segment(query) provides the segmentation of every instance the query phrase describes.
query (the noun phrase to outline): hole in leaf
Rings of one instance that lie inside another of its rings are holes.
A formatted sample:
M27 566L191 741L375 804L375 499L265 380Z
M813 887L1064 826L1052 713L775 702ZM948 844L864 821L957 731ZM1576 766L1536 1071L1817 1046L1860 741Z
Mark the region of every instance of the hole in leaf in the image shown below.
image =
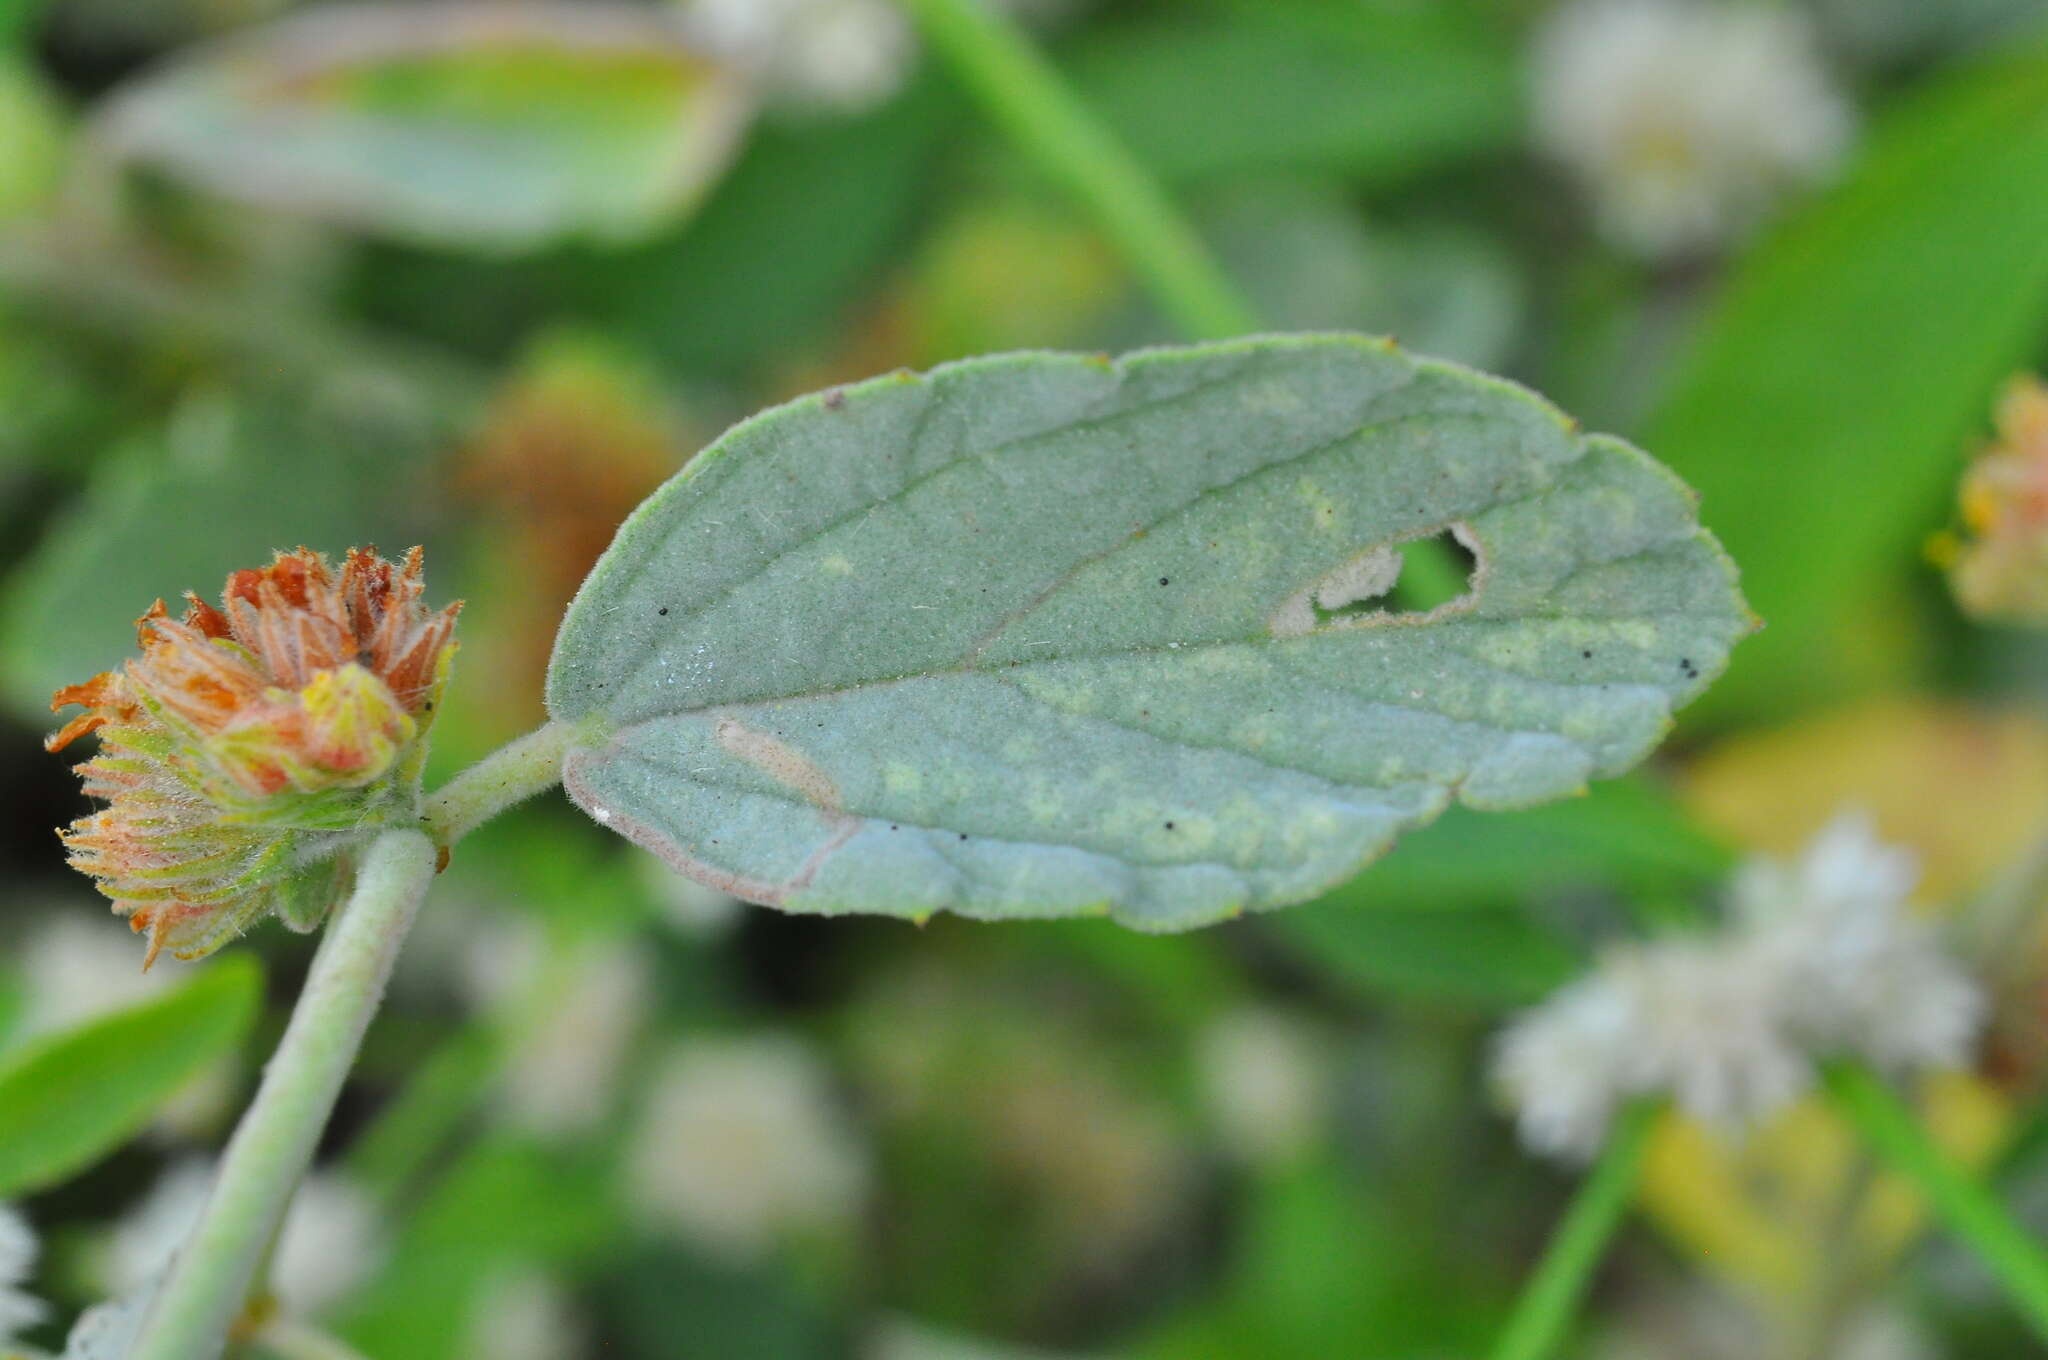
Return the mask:
M1472 591L1478 563L1473 553L1448 528L1433 535L1404 541L1363 560L1350 579L1334 578L1325 582L1313 602L1318 624L1361 615L1428 612Z

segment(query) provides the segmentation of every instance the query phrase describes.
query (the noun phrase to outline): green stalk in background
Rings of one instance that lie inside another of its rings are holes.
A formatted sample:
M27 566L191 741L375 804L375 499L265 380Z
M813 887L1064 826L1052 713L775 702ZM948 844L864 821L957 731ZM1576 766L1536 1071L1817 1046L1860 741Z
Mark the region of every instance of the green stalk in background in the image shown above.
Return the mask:
M1960 1167L1932 1140L1918 1118L1893 1088L1865 1067L1841 1063L1828 1069L1825 1080L1835 1107L1871 1147L1919 1188L1946 1227L1967 1243L1997 1279L2037 1336L2048 1342L2048 1251L2012 1218L1989 1191Z
M1055 70L1010 21L975 0L903 0L927 38L986 111L1021 148L1083 204L1143 276L1166 314L1191 339L1229 338L1262 329L1254 312L1156 182L1076 98Z
M1662 1106L1652 1101L1632 1106L1617 1122L1601 1155L1581 1185L1535 1271L1525 1287L1492 1354L1492 1360L1547 1360L1565 1339L1588 1286L1633 1197L1648 1139Z

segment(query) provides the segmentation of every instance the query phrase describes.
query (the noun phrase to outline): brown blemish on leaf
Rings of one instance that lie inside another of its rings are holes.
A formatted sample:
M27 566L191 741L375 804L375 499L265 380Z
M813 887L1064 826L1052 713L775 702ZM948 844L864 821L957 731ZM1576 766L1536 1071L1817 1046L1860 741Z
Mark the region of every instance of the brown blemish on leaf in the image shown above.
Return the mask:
M806 757L776 737L748 727L735 718L719 718L714 728L715 739L727 752L765 772L772 778L797 792L807 802L829 814L842 815L842 800L836 785L824 772Z
M652 853L677 872L712 889L749 902L783 908L791 896L809 886L827 861L860 830L863 822L836 809L828 810L832 832L816 845L796 871L781 881L771 881L736 873L697 857L669 836L643 822L605 806L602 799L590 788L585 772L586 766L606 760L604 752L570 751L563 764L563 787L573 800L605 826Z

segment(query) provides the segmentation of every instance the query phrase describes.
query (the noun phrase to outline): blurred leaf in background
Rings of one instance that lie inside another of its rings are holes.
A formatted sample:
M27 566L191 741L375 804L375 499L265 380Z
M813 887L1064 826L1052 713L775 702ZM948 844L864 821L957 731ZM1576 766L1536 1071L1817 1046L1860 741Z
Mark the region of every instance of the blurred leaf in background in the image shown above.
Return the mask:
M1895 652L1873 657L1861 631L1870 614L1903 612L1903 583L1925 534L1946 518L1945 499L1995 390L2048 336L2048 48L2026 44L1943 73L1882 118L1840 188L1787 221L1736 267L1642 437L1694 485L1745 574L1752 603L1767 623L1740 668L1701 705L1692 722L1783 716L1848 689L1897 680Z
M1443 164L1506 150L1516 141L1519 91L1513 49L1463 7L1247 0L1093 30L1066 52L1079 93L1151 168L1170 180L1194 180L1235 172L1303 171L1337 174L1368 188L1381 188Z
M225 39L127 87L100 111L92 131L110 169L142 164L233 198L401 238L509 253L573 236L629 240L686 211L723 169L752 113L748 87L682 43L673 30L641 7L621 4L489 6L360 4L319 8Z
M444 767L457 767L542 721L541 682L563 610L628 513L652 490L682 466L699 441L646 363L622 345L587 329L543 332L511 370L450 464L451 497L473 529L457 588L476 602L466 616L464 670L496 678L493 684L451 693L439 757Z
M158 1108L206 1066L244 1042L258 1013L263 972L253 957L235 956L217 960L172 994L36 1042L0 1059L0 1197L47 1187L75 1174L140 1130Z

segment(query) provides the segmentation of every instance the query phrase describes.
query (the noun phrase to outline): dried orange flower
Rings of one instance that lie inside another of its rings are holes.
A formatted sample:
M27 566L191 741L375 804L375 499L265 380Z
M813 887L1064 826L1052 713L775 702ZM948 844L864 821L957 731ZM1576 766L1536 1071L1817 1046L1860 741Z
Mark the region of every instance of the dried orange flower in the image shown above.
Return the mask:
M1958 601L1966 611L1978 617L2048 625L2048 385L2024 374L2008 384L1996 410L1997 437L1972 464L1961 482L1958 506L1965 534L1939 537L1932 546L1935 561L1947 568Z
M55 694L51 708L86 707L45 743L54 752L87 732L99 731L102 749L81 767L86 792L108 805L61 832L74 866L93 876L135 930L150 933L145 967L167 946L178 958L202 957L270 911L299 931L315 928L351 877L350 847L365 828L418 817L425 736L448 672L457 604L435 612L422 605L421 552L415 547L400 567L365 549L351 549L337 574L321 554L302 548L228 577L219 609L190 594L183 620L173 619L160 599L137 623L142 656Z

